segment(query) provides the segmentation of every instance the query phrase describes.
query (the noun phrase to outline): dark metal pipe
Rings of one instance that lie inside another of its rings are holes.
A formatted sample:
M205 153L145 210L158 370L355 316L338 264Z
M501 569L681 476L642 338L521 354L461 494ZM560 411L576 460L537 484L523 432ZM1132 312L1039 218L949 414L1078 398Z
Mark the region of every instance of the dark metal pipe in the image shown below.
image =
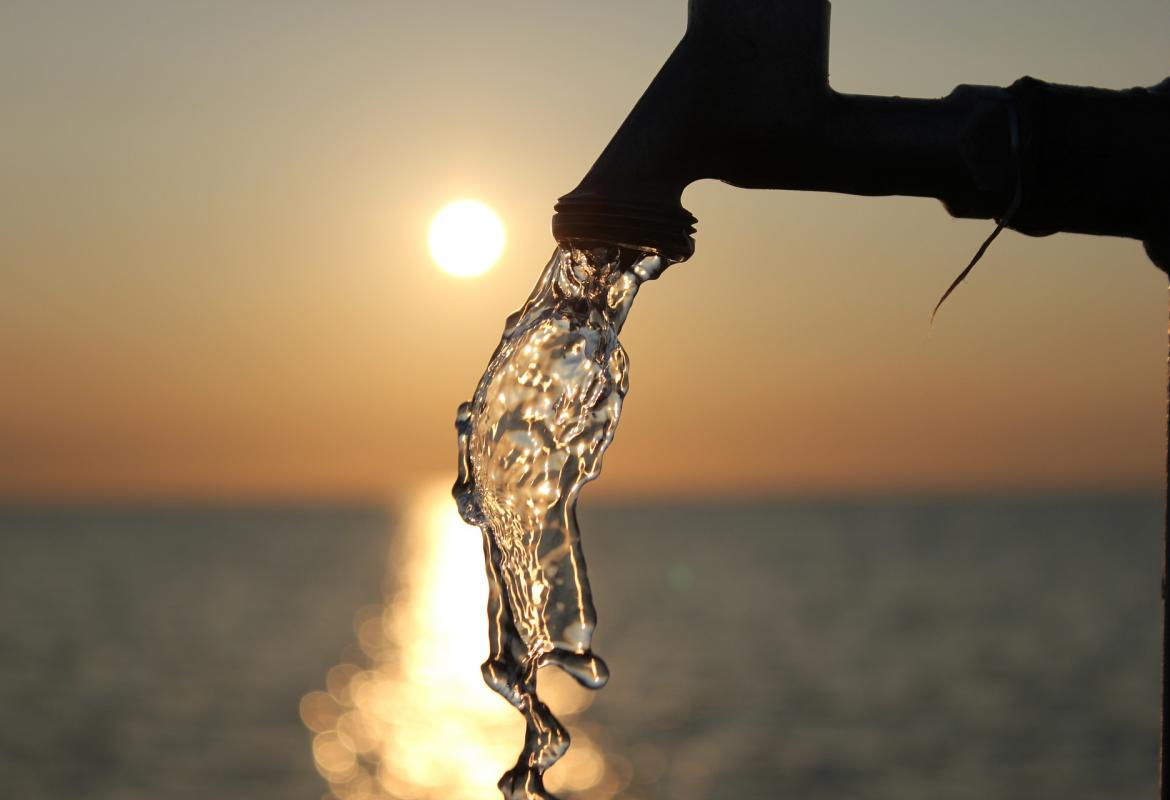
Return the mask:
M1162 250L1170 223L1170 80L1153 89L1118 91L1051 85L1027 77L1008 88L961 86L942 100L837 94L828 85L829 4L824 0L691 0L687 33L580 185L557 202L552 228L558 241L600 240L661 252L680 261L692 255L694 218L681 206L681 193L693 181L712 177L740 187L825 191L866 195L906 195L938 198L955 217L1002 218L1018 192L1021 202L1007 226L1034 236L1063 231L1131 237Z
M1010 160L1011 150L1005 92L991 87L962 86L944 99L931 100L831 94L818 159L793 170L791 154L774 164L770 184L795 183L800 189L875 196L899 195L938 198L959 214L991 217L1011 200L1012 175L1005 167Z

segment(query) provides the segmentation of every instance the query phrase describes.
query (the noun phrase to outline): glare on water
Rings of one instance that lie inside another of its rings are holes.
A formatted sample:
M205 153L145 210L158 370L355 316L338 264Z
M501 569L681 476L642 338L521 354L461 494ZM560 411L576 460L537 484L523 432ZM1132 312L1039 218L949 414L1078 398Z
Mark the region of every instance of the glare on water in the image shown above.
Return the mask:
M313 732L312 752L317 769L330 785L331 795L342 800L486 800L497 797L496 779L513 762L524 737L524 721L501 697L485 689L478 669L489 648L483 613L488 591L479 531L461 520L445 482L418 492L403 517L391 547L387 583L395 588L382 607L365 608L356 615L355 629L363 663L342 662L329 671L323 689L303 696L299 710L306 726ZM557 670L540 671L541 694L568 724L575 746L546 777L551 790L602 800L614 796L622 787L606 758L587 733L572 726L573 716L588 707L593 696Z

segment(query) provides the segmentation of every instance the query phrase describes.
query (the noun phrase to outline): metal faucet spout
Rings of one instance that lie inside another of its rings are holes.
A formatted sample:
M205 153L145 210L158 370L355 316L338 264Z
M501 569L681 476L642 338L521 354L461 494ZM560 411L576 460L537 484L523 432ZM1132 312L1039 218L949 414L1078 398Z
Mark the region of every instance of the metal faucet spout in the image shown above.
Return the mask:
M1166 86L1122 92L1056 86L1025 78L1009 88L962 85L943 99L916 99L838 94L828 81L829 3L825 0L691 0L686 34L581 183L557 202L551 227L558 242L603 241L662 253L675 261L692 256L695 218L680 205L683 189L697 179L714 178L739 187L823 191L863 195L903 195L938 198L953 216L1000 219L1013 203L1018 208L1007 226L1036 236L1063 230L1138 238L1150 242L1164 238L1170 224L1170 92Z

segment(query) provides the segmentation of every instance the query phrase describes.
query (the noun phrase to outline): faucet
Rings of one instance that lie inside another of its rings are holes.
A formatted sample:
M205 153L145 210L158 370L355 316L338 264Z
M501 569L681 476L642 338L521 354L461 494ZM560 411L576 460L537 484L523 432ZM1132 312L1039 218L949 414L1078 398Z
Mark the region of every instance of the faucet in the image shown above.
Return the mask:
M1170 77L1155 87L1120 91L1058 85L1026 77L1005 88L962 84L941 100L842 94L829 87L829 0L689 0L687 32L582 182L557 202L551 228L558 242L606 242L659 253L675 262L693 255L695 218L680 205L683 189L694 180L713 178L741 187L938 198L954 217L993 219L1019 232L1039 237L1062 231L1133 238L1143 242L1152 261L1170 273Z

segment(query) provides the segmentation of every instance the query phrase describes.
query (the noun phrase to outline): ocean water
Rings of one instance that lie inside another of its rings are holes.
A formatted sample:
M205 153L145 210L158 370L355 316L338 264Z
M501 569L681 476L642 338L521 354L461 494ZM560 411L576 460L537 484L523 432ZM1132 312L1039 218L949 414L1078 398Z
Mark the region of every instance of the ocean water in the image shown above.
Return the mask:
M598 615L595 649L609 662L613 679L574 720L596 749L592 777L565 797L641 800L893 798L1154 798L1158 741L1161 513L1160 498L1049 498L784 502L602 507L582 502L582 529ZM301 700L328 688L339 667L371 660L359 646L372 610L410 607L403 588L421 567L402 544L411 535L399 509L292 508L8 509L0 511L0 781L5 796L25 798L320 798L329 791ZM446 624L463 631L485 629L482 599L471 592L471 605L445 607L429 635L442 643ZM379 644L382 664L402 663L412 639L400 634ZM466 547L480 559L480 541L468 528ZM397 780L400 796L430 796ZM513 717L505 702L481 686L481 691ZM408 748L414 727L398 726ZM490 782L477 797L497 796ZM514 756L519 739L501 748Z

